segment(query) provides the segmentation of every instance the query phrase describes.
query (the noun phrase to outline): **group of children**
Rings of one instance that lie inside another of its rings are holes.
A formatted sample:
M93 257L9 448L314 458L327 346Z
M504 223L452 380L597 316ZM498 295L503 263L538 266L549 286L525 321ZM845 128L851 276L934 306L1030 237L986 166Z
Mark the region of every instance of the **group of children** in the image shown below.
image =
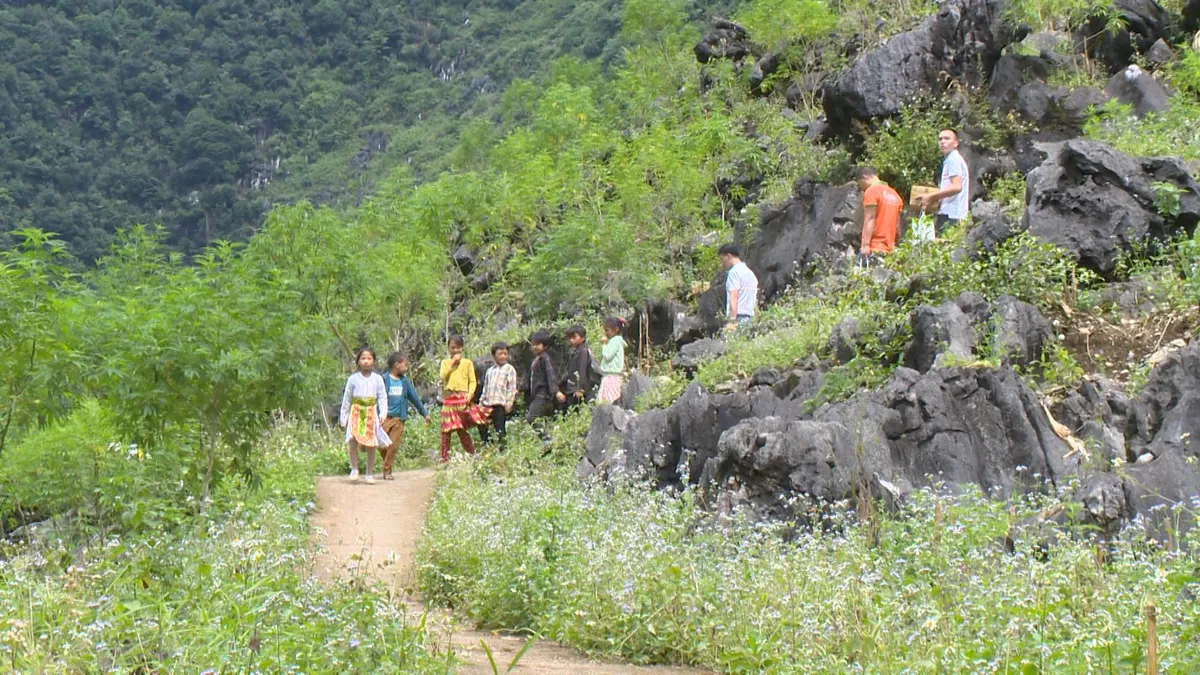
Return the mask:
M383 454L383 479L391 480L396 451L401 441L411 402L428 424L431 420L408 374L408 360L397 352L388 358L388 372L382 376L373 371L377 355L369 347L358 352L357 371L347 379L339 421L344 428L351 469L350 480L358 480L359 448L367 450L367 483L373 483L376 448ZM593 399L605 404L620 400L623 381L625 342L621 336L625 321L612 317L604 319L601 355L597 361L588 345L586 330L581 326L572 326L564 333L572 351L564 374L559 378L547 352L552 338L546 330L533 333L529 340L535 358L530 366L526 421L531 422ZM516 403L518 374L509 360L509 345L500 341L491 346L493 365L488 368L477 403L478 384L473 360L464 357L464 338L452 334L447 343L449 357L441 362L440 375L443 392L441 415L441 460L448 462L452 435L456 434L465 453L474 454L475 446L467 430L478 427L481 442L488 444L494 429L501 450L506 446L506 425Z

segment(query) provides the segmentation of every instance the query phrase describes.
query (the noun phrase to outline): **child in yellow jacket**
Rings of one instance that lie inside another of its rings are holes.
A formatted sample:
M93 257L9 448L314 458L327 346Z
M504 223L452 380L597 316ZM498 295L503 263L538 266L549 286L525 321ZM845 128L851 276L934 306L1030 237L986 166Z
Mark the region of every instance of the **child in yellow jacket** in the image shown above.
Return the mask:
M465 453L472 454L476 451L467 430L475 426L487 423L479 408L473 405L472 401L477 384L473 360L463 357L464 343L463 338L458 335L451 335L448 341L449 358L441 361L440 372L443 389L443 403L441 413L441 457L443 462L449 462L450 435L456 431Z

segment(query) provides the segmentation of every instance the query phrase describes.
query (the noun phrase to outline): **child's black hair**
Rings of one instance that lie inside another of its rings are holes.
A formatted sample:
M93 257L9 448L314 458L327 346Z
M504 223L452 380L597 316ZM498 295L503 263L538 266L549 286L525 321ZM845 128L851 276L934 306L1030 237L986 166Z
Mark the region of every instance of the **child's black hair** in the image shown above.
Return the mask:
M408 358L400 352L393 352L388 358L387 363L389 370L393 368L399 363L408 361Z
M576 324L566 329L565 334L568 337L577 335L585 340L587 339L586 330L583 326Z
M539 330L530 335L529 341L531 345L536 344L542 344L545 348L549 346L551 339L550 334L544 330Z
M355 355L355 362L356 368L361 360L361 356L365 353L370 353L374 361L379 361L375 351L369 347L362 347Z
M626 322L622 319L611 316L604 318L603 323L604 327L613 330L618 334L623 332Z
M501 341L494 343L491 347L491 353L494 358L496 354L500 350L509 351L509 346L506 342Z
M464 340L462 336L457 334L453 334L449 336L447 342L448 346L453 346L464 347Z

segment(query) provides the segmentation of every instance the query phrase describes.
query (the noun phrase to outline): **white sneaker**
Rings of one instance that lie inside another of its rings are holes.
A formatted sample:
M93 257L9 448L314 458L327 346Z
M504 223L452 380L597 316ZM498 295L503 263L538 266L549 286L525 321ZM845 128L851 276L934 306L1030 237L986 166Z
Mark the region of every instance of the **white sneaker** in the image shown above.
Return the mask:
M370 484L374 484L375 482L374 476L370 474L367 474L364 479L365 483Z
M351 469L349 476L349 480L353 482L358 480L359 476L359 471L356 469Z

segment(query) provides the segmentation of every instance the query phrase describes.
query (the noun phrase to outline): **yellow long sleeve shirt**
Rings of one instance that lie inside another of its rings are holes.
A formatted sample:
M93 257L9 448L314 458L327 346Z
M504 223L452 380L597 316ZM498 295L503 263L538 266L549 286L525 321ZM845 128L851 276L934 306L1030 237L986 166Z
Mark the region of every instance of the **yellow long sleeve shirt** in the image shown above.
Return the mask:
M477 384L475 370L472 360L464 356L459 363L457 368L452 368L452 359L446 359L441 362L440 373L444 391L464 392L469 400L473 397Z

